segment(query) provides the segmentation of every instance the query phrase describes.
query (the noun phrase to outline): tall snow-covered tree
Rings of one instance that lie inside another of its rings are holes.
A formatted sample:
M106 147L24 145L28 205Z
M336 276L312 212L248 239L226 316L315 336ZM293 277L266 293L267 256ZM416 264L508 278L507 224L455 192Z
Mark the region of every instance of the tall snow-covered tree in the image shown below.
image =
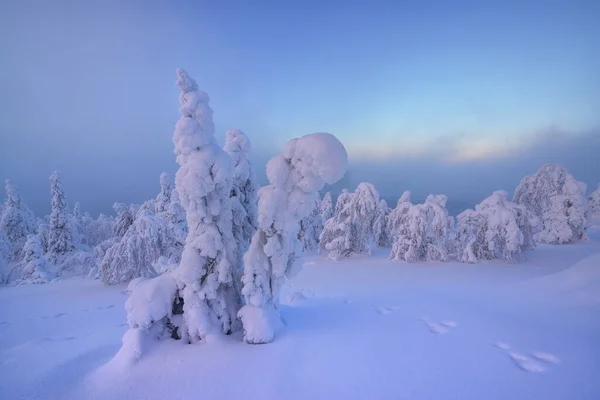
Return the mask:
M456 239L457 258L462 262L475 263L479 260L502 259L511 262L517 262L524 251L532 250L535 246L534 235L538 223L533 213L524 206L508 201L508 194L504 191L496 191L491 196L484 200L472 210L467 210L457 216Z
M34 233L36 226L35 218L32 212L22 200L17 187L8 180L6 180L6 200L4 204L2 215L0 217L0 234L4 235L11 244L12 251L11 260L18 260L28 235Z
M232 160L234 169L233 174L233 180L231 192L232 221L233 235L236 244L236 264L234 270L234 283L241 291L241 278L243 271L243 257L249 246L251 239L257 228L257 190L250 157L251 145L249 138L242 131L233 129L226 132L226 139L224 150L228 153Z
M9 260L12 259L13 255L12 245L5 235L0 233L0 284L7 283L9 271L8 268L9 264Z
M352 206L353 202L354 193L349 193L347 189L343 189L342 193L338 197L336 204L334 215L325 222L323 230L319 238L319 251L323 253L328 251L328 257L335 260L350 256L353 252L360 251L360 241L358 235L357 224L355 220Z
M160 191L156 198L155 205L157 214L165 212L171 202L171 196L173 188L171 182L167 173L163 172L160 176Z
M113 222L113 231L115 236L123 237L129 228L133 223L136 214L138 210L138 206L133 204L129 206L122 203L114 203L113 208L116 212L116 216Z
M361 244L361 251L365 251L370 252L371 248L376 245L377 239L375 235L374 226L379 210L379 194L373 185L369 183L363 182L358 185L353 198L353 208L357 224L359 237Z
M301 242L305 251L310 251L317 250L319 241L319 237L323 229L323 225L322 218L320 214L320 204L321 202L317 193L313 208L309 215L304 218L300 221L300 228L298 234L298 238Z
M20 278L17 283L44 283L50 281L52 277L49 271L48 265L45 258L39 236L31 233L28 237L23 250L24 257L20 264Z
M588 202L586 196L586 184L576 180L562 165L554 164L543 165L534 175L524 177L515 191L513 202L523 205L541 220L541 231L538 237L539 241L552 244L564 244L583 238L588 224Z
M389 258L395 260L404 260L409 262L422 261L447 261L450 249L449 232L452 226L452 221L445 207L447 200L446 195L430 195L423 204L410 205L407 201L400 201L390 220L394 228L395 235L391 253Z
M320 211L322 222L323 224L334 215L334 211L331 193L327 192L324 196L321 201L321 207Z
M216 144L214 136L213 111L209 105L209 96L198 89L196 82L182 69L177 69L177 84L180 89L181 117L176 126L173 139L178 163L180 167L176 174L176 187L187 216L188 234L177 275L182 287L179 292L183 300L183 320L188 339L193 342L203 340L216 323L222 332L228 334L235 330L236 318L241 302L233 283L236 245L233 238L231 197L233 170L233 164L230 156Z
M297 238L299 227L299 221L311 212L318 192L326 183L333 184L344 176L347 165L347 154L344 147L335 136L327 133L316 133L291 140L286 144L283 154L275 157L268 162L267 169L268 186L262 188L259 193L259 208L258 229L252 239L250 247L244 258L245 266L243 280L243 293L246 303L239 313L244 329L244 340L248 343L266 343L272 341L277 330L282 324L278 310L279 293L285 277L293 276L297 272L295 268L296 260L302 252L301 245Z
M51 192L52 201L51 202L51 211L49 223L48 240L48 251L47 255L49 260L53 263L57 263L68 253L75 249L74 236L73 238L72 226L67 208L67 204L66 200L58 172L54 171L50 176Z

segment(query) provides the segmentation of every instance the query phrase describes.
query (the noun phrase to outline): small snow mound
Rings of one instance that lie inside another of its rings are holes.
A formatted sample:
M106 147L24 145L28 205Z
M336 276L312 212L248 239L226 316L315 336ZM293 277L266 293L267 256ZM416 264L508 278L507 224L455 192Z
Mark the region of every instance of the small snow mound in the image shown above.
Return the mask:
M122 346L113 359L111 364L121 367L126 367L135 363L140 359L143 353L143 344L145 339L145 333L140 329L128 329L124 335L122 341Z
M244 342L251 344L261 344L268 343L272 341L277 331L284 326L277 311L273 306L267 306L259 307L247 304L239 311L238 316L242 321L244 332Z
M542 352L532 352L532 357L540 361L550 364L559 364L560 360L554 355L550 353Z
M526 288L535 289L562 299L567 298L572 302L582 305L600 305L600 253L596 253L574 264L568 268L557 273L534 279L525 283Z
M302 292L295 292L290 296L289 301L290 304L298 304L303 302L308 299L307 298Z

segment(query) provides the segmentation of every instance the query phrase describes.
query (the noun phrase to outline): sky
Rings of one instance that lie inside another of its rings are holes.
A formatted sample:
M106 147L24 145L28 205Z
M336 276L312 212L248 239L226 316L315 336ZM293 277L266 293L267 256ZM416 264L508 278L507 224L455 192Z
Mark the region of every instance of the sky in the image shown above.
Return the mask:
M600 178L600 2L571 0L407 1L227 1L124 1L4 0L0 14L0 179L10 178L19 187L25 201L40 215L49 212L49 174L59 170L70 202L80 201L84 212L110 212L113 202L140 203L158 193L160 172L176 172L172 136L179 109L175 69L182 66L211 97L218 143L223 144L226 129L243 129L252 140L258 182L265 184L264 165L290 138L321 131L334 133L347 147L350 163L348 174L333 190L354 189L361 180L374 183L382 196L393 200L409 188L418 201L430 193L446 193L450 204L472 206L498 188L512 192L522 177L535 172L542 164L559 162L593 190Z

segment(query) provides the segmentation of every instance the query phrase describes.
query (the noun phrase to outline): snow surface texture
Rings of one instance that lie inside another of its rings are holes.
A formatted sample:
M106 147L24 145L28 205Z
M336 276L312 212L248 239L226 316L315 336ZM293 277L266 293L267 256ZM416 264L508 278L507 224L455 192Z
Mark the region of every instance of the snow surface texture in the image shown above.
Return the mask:
M582 239L585 235L585 229L589 226L588 215L589 204L586 195L586 184L575 179L563 166L556 164L548 164L541 167L536 174L524 177L515 191L513 201L524 206L536 216L541 219L541 231L537 237L540 242L552 244L563 244Z
M579 266L587 264L587 274L597 271L600 242L594 241L566 246L541 245L522 264L514 265L502 261L474 266L454 262L403 265L387 260L388 250L375 250L371 258L361 257L331 263L322 256L310 256L298 276L283 286L279 311L287 324L270 346L244 346L240 332L199 346L183 345L182 341L164 340L160 346L148 347L154 339L149 334L133 328L126 336L125 286L104 286L97 281L71 278L49 284L2 287L0 296L0 399L122 400L196 399L199 393L210 399L418 399L504 400L508 399L593 400L600 398L599 367L595 357L599 350L600 281L586 278ZM158 299L156 307L135 311L156 313L150 317L138 316L140 322L169 314L169 299L176 287L171 281L139 292ZM563 288L563 272L580 281ZM422 318L443 329L445 333L434 333ZM132 351L113 359L120 346ZM137 280L129 286L149 284L154 280ZM582 288L592 297L577 295Z
M293 267L302 252L301 244L298 239L299 222L314 210L317 193L326 183L333 184L344 176L347 166L347 154L345 148L336 137L328 133L315 133L288 141L282 154L270 160L267 166L267 176L270 184L259 191L259 205L258 228L252 239L250 247L244 258L243 293L246 305L238 312L244 328L244 340L248 343L267 343L273 340L275 333L282 325L278 310L279 294L285 278L293 277L298 270Z

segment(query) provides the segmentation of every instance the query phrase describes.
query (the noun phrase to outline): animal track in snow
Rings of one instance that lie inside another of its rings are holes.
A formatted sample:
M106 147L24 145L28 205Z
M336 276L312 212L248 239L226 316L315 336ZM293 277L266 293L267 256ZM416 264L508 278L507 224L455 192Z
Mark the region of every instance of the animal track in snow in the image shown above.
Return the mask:
M530 355L534 358L545 363L552 364L559 364L560 360L554 355L550 353L542 352L534 352Z
M68 313L59 313L57 314L56 314L52 317L56 318L61 317L67 314Z
M559 364L560 360L553 354L545 352L532 352L530 357L520 353L511 350L511 346L504 342L496 342L492 344L498 348L507 352L508 356L519 369L528 372L544 372L546 369L540 362L547 364Z
M541 365L532 360L528 357L522 354L513 352L508 354L512 361L521 369L527 372L542 372L546 369Z
M398 310L399 308L398 306L382 307L378 306L374 306L375 309L379 314L384 315L389 314L393 312Z
M422 317L421 320L427 327L432 333L440 335L448 333L449 329L454 328L459 324L453 321L443 321L439 323L435 323L426 317Z

